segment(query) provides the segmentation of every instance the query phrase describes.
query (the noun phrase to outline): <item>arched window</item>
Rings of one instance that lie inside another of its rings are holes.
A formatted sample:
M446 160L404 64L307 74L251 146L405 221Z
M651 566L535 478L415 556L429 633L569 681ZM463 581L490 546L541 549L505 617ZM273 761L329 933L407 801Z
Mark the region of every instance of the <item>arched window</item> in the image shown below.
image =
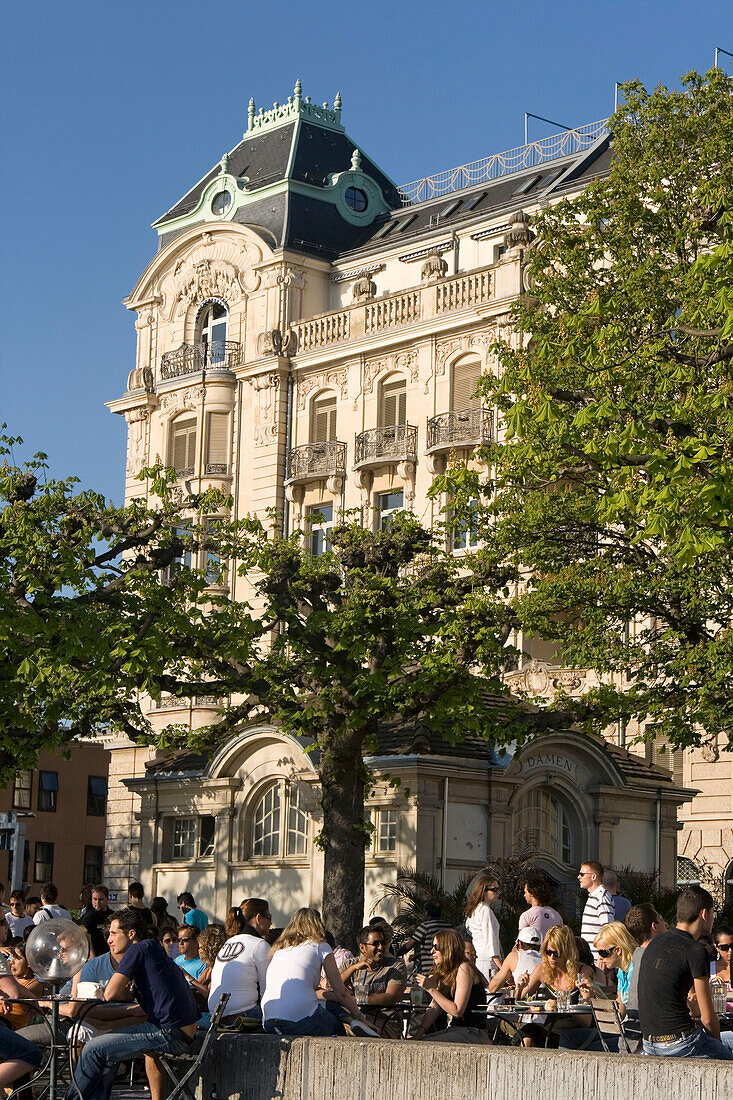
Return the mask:
M700 870L695 861L687 857L682 856L677 858L677 887L680 889L693 885L700 885Z
M215 301L206 302L199 314L197 322L197 342L201 347L203 366L223 366L226 361L226 348L228 317L228 312L226 307L222 302Z
M316 398L312 405L310 439L310 443L320 443L336 441L337 437L337 399L335 394L327 393Z
M560 799L553 792L541 787L534 787L520 797L514 809L512 823L512 834L515 842L521 839L523 845L533 845L539 853L547 855L566 865L575 864L574 840L571 822L566 808Z
M287 855L301 855L306 854L308 829L308 816L302 802L302 798L299 788L294 785L289 788L288 822L286 850Z
M481 362L479 356L471 354L462 357L453 365L451 379L451 412L480 408L481 400L476 395L481 375Z
M281 810L279 786L275 784L265 792L255 810L253 821L253 836L252 851L254 856L279 856L281 819Z
M253 857L277 857L306 855L308 845L309 816L298 784L288 784L284 779L273 783L266 789L255 806L252 818L252 828L251 853Z

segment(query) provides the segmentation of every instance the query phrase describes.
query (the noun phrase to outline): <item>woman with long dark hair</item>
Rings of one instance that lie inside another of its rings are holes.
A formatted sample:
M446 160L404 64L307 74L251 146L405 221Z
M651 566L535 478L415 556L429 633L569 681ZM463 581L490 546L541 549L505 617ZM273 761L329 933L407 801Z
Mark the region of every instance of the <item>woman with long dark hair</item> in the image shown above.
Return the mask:
M456 931L449 929L435 932L432 946L433 968L429 976L417 975L416 980L431 997L431 1003L426 1012L422 1023L413 1036L418 1039L423 1038L429 1028L449 1014L451 1018L449 1026L428 1036L430 1040L487 1044L489 1040L486 1029L486 983L483 975L465 956L465 943Z
M468 896L465 912L467 927L471 935L477 954L476 967L488 982L501 966L502 958L499 934L499 922L490 907L491 902L498 900L501 891L496 877L487 872L483 872L475 879Z

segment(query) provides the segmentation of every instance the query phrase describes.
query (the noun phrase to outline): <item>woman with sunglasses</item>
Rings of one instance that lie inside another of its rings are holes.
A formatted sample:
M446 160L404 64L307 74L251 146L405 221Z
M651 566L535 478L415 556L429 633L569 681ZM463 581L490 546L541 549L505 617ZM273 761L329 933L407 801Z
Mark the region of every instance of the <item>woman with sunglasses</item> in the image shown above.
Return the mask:
M731 958L733 954L733 932L726 926L721 925L714 931L714 942L718 954L716 962L711 963L711 977L715 977L719 982L724 982L729 993L733 990L733 986L731 982Z
M548 1016L520 1028L514 1040L523 1042L527 1046L557 1046L559 1041L558 1030L589 1026L590 1018L585 1015L553 1021L551 1015L554 1006L555 994L565 992L579 996L577 986L579 980L592 986L594 972L588 967L580 963L574 935L570 927L564 925L551 927L546 934L541 947L541 961L533 970L528 982L517 981L516 997L527 997L538 991L548 995Z
M469 893L465 910L466 924L477 953L476 967L488 982L501 966L502 956L499 934L499 924L497 918L490 907L491 903L500 900L500 889L497 878L485 872L478 875Z
M490 1041L486 1029L486 985L484 977L465 956L464 941L456 931L447 929L434 933L432 948L433 968L429 976L417 974L415 980L431 996L431 1003L413 1037L419 1039L437 1022L442 1022L443 1029L430 1035L429 1040L486 1044ZM445 1015L451 1016L450 1024L445 1028Z
M606 971L615 970L617 985L617 1000L620 1016L624 1016L626 1011L633 955L638 945L623 923L615 921L604 926L595 938L594 944L598 957L598 967Z

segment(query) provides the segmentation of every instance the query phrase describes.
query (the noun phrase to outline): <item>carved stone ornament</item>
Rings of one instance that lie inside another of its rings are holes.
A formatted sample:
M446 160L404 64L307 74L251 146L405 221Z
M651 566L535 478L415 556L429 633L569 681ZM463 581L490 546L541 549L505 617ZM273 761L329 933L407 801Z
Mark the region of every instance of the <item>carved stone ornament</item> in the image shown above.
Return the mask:
M257 351L260 356L273 355L280 355L282 350L282 335L279 329L274 329L260 333L257 338Z
M148 408L128 410L124 415L128 426L128 444L126 470L127 476L135 476L146 464L148 450L147 429L150 414Z
M294 330L288 329L284 333L277 329L272 329L259 334L257 338L257 349L260 356L274 355L287 357L295 355L297 351L297 335Z
M701 745L701 754L704 761L710 763L716 762L719 758L719 750L717 740L717 736L713 735Z
M127 383L127 391L145 390L147 392L152 392L154 383L153 377L153 373L150 367L136 368L129 373Z
M417 381L419 373L419 358L417 350L409 350L395 354L366 360L364 364L364 383L363 388L365 393L372 393L375 380L382 374L397 370L408 372L412 382Z
M421 269L421 280L423 284L428 284L436 282L441 279L446 277L448 272L448 263L437 251L429 255L426 260Z
M340 388L340 400L345 401L348 397L348 368L342 368L323 372L299 379L297 383L297 411L303 411L310 393L314 390L327 389L331 387Z
M354 283L352 290L352 294L354 301L358 302L367 300L375 296L377 290L376 283L367 276L363 276Z
M241 242L207 233L202 236L201 241L176 263L175 267L161 280L160 291L163 296L162 314L170 320L175 316L184 316L191 305L197 305L211 297L221 298L230 305L236 303L247 293L251 293L260 286L260 274L253 268L262 261L262 251L252 242Z
M484 356L488 356L490 345L496 341L496 332L493 325L489 330L485 331L466 334L438 342L436 346L436 375L441 376L445 375L447 361L455 355L472 351L483 351Z
M272 443L276 440L278 431L277 417L278 395L280 380L277 373L273 372L252 377L249 381L253 388L255 396L254 407L254 438L255 446L264 446Z
M511 689L524 691L532 695L549 697L560 688L570 695L582 688L587 675L585 670L549 666L543 662L533 659L520 670L506 674L505 681Z
M161 409L167 414L167 418L170 419L182 411L192 411L197 409L204 397L204 387L198 386L178 390L162 395L160 399Z
M504 236L503 241L507 249L522 248L526 248L535 237L529 227L529 217L524 211L520 210L513 215L512 220L511 227Z

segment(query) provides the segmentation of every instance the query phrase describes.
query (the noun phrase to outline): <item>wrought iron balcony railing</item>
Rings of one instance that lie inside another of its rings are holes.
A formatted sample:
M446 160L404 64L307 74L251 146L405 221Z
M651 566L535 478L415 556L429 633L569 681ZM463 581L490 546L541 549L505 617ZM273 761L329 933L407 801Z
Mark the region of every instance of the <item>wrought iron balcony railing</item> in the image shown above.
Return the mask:
M185 375L206 370L229 370L242 362L242 346L236 341L213 341L209 343L183 344L177 349L162 355L160 375L162 380L168 380Z
M302 445L289 451L287 465L287 478L292 481L346 474L346 444L338 441L328 441Z
M356 466L380 460L397 462L406 459L416 460L417 454L417 427L410 425L399 425L370 429L356 436L355 459Z
M457 447L491 443L493 436L493 419L490 411L479 408L474 408L442 413L427 421L427 450L432 451Z
M229 466L225 463L206 463L204 469L205 476L221 476L229 474Z

